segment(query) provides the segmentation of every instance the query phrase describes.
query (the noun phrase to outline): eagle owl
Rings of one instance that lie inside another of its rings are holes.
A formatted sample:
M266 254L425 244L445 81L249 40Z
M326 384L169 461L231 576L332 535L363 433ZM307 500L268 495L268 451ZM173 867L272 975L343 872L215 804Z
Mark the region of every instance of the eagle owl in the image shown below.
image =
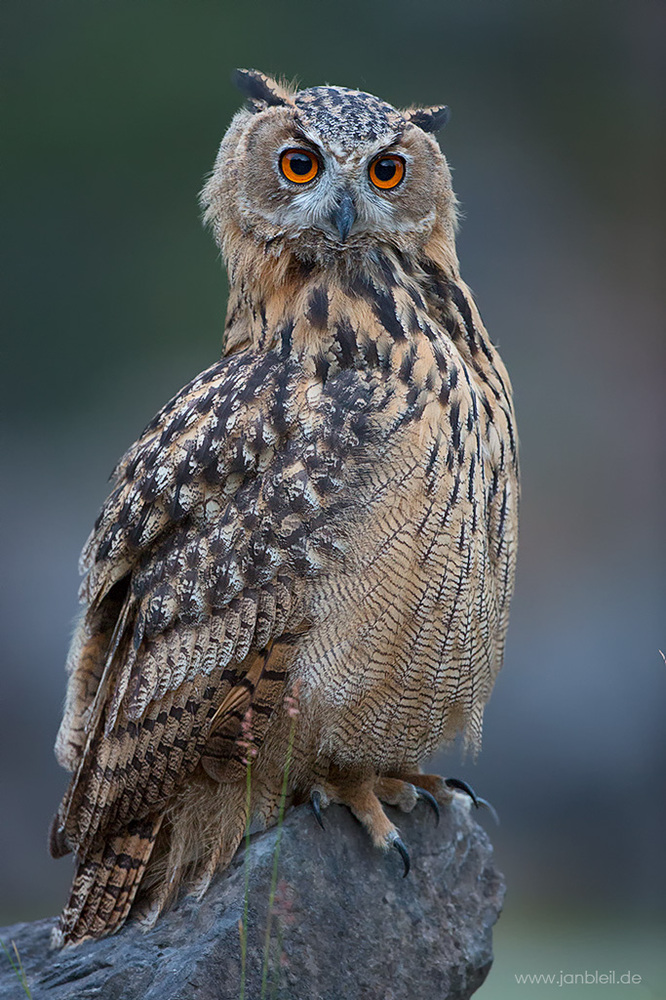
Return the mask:
M399 111L368 93L330 86L294 91L256 71L238 71L236 80L249 101L233 118L202 194L203 210L226 263L230 288L223 357L167 402L114 470L114 485L81 556L83 613L68 656L69 687L55 755L73 776L50 832L53 856L74 852L77 872L53 942L68 945L116 931L131 910L151 924L181 886L200 894L233 856L248 824L275 821L289 752L287 802L346 803L380 848L397 847L408 867L407 851L381 803L411 809L420 796L436 808L461 783L421 773L421 760L459 733L474 748L480 741L483 710L502 660L515 566L518 492L517 447L510 382L460 273L455 247L456 203L447 162L433 136L448 116L444 106Z

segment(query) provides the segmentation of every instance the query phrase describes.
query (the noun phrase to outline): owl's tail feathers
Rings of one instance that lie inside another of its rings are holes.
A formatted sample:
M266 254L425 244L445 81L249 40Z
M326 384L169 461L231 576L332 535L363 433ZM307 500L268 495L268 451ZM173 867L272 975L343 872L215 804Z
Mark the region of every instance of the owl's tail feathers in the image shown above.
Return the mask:
M80 860L72 886L69 900L51 937L51 947L56 948L77 944L88 939L98 938L116 932L125 922L149 860L162 820L161 816L131 822L123 833L98 843Z

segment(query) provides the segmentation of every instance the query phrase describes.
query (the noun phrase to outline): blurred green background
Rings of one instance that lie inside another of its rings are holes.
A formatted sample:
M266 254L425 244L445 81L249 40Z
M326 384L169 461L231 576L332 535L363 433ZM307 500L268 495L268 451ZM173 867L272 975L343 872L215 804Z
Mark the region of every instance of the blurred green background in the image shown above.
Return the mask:
M469 780L498 807L503 825L490 832L510 890L497 931L495 968L480 994L487 998L554 996L558 987L517 986L515 974L629 970L644 976L641 986L613 988L614 997L663 997L665 775L666 771L664 629L664 189L666 140L663 126L665 5L657 0L437 0L234 4L204 0L30 0L4 7L6 88L2 195L6 237L2 386L2 693L0 705L0 923L54 914L63 902L72 869L46 855L46 831L66 782L51 754L64 692L63 664L76 603L76 557L105 495L111 466L165 400L219 355L226 289L215 247L199 225L196 196L239 98L228 81L234 66L254 66L310 86L327 82L366 89L396 104L447 102L454 115L441 139L465 214L459 244L462 269L513 377L521 435L524 488L519 575L505 666L486 714L484 749L477 764L450 753L440 766ZM589 988L567 988L567 997L588 996Z

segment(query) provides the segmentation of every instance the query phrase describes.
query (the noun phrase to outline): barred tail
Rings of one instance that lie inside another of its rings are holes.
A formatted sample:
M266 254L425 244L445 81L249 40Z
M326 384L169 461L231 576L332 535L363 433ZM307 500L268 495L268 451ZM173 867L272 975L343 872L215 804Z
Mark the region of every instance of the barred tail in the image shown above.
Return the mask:
M162 819L161 815L131 822L124 832L94 845L79 862L68 902L61 915L59 923L52 933L51 945L56 948L111 934L120 929L127 917L149 860Z

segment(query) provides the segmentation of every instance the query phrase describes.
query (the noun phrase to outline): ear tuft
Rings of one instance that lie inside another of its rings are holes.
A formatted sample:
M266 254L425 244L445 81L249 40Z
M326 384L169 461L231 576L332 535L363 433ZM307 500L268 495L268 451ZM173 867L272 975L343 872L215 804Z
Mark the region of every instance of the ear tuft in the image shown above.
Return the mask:
M273 79L257 70L249 69L236 69L232 74L232 82L253 104L261 106L272 106L289 105L293 104L291 96L286 89Z
M432 133L436 132L444 127L450 119L450 109L446 106L434 106L423 108L410 110L405 112L405 116L409 122L427 132Z

